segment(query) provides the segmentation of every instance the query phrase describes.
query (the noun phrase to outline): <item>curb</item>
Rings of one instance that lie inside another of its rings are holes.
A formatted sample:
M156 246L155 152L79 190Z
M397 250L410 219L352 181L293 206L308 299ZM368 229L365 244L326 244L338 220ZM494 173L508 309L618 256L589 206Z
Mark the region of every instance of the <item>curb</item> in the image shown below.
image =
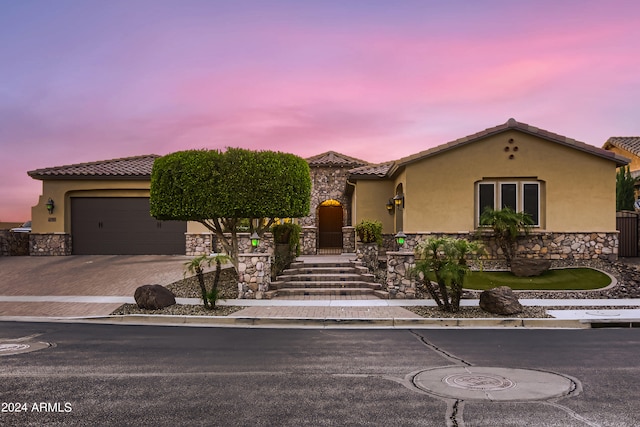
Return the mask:
M8 317L0 318L0 321L18 321L41 322L118 324L135 325L179 326L269 328L312 329L412 329L466 328L493 329L509 328L514 329L588 329L592 327L590 320L543 318L512 318L504 319L488 318L484 319L470 318L380 318L376 319L358 318L268 318L221 316L181 316L159 315L124 315L120 316L109 316L65 318Z

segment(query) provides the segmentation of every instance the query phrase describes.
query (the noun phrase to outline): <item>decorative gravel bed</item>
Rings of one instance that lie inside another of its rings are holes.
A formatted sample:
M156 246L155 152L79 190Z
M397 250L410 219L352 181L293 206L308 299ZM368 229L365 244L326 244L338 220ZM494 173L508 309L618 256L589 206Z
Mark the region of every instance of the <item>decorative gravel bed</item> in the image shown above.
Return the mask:
M577 262L576 265L595 268L607 272L616 278L618 282L616 286L608 289L592 291L517 291L518 299L605 299L640 298L640 271L637 266L621 262L612 263L599 260ZM443 318L551 318L545 311L556 309L569 309L574 310L595 309L591 306L580 307L566 306L544 307L524 307L524 311L516 315L502 316L486 312L477 307L461 307L459 311L455 313L445 312L436 307L420 307L412 306L404 308L424 317ZM239 306L219 306L214 310L206 310L203 305L176 305L160 310L141 310L134 304L126 304L113 311L113 315L139 314L205 316L225 316L246 308ZM179 298L201 298L200 289L196 277L190 277L165 286ZM237 276L233 268L224 268L221 273L219 287L222 299L235 299L237 295ZM209 290L213 282L214 272L205 273L205 282ZM465 292L465 298L479 298L480 291ZM635 307L607 306L609 307L597 307L598 310L609 309L639 308Z
M147 310L141 309L135 304L124 304L114 311L111 315L123 315L138 314L161 315L204 316L227 316L245 308L241 306L216 306L216 310L209 310L205 309L203 304L197 305L186 305L178 304L159 310ZM201 298L201 293L196 276L194 276L167 285L166 288L173 292L177 298ZM221 271L221 275L218 287L221 299L235 299L237 296L237 276L233 268L225 268ZM211 289L213 282L215 272L207 272L204 276L207 289Z

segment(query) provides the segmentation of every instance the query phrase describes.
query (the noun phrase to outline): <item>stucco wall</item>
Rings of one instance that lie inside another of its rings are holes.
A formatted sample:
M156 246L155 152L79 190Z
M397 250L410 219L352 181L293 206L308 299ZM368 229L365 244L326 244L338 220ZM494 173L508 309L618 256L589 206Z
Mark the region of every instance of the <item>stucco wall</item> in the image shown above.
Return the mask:
M388 180L359 180L353 195L354 205L352 216L353 224L356 225L363 219L377 219L381 221L383 225L383 233L393 233L394 229L394 224L393 222L394 216L389 214L386 207L389 199L393 197L394 182Z
M431 231L452 233L473 230L476 225L476 196L475 183L480 180L514 178L521 180L542 180L541 194L541 230L570 232L589 231L615 231L615 163L581 151L516 131L508 131L483 140L478 141L408 164L406 170L404 231L413 233Z

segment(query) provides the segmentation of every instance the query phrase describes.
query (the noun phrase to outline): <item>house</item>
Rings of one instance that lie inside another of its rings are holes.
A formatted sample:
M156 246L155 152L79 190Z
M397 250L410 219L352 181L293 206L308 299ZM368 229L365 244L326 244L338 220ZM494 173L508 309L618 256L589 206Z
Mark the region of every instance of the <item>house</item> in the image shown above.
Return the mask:
M635 192L636 198L640 197L640 183L638 179L640 178L640 137L610 137L603 146L603 149L610 151L630 159L630 163L628 164L631 175L636 181L635 188Z
M374 164L331 151L308 159L312 176L311 215L298 221L303 227L303 252L307 254L356 251L354 226L362 219L376 219L382 222L388 248L393 248L392 236L400 230L408 235L408 249L433 234L468 235L476 230L479 216L486 205L497 209L507 206L530 213L535 221L535 231L524 249L529 255L553 258L616 258L618 244L615 217L615 168L628 164L628 159L612 151L599 148L510 119L506 123L398 160ZM42 169L29 172L30 176L43 181L43 192L32 212L31 254L64 255L74 253L179 253L193 255L211 250L212 244L210 233L195 223L157 221L147 215L151 168L156 155L129 158ZM46 208L49 201L54 203L52 213Z

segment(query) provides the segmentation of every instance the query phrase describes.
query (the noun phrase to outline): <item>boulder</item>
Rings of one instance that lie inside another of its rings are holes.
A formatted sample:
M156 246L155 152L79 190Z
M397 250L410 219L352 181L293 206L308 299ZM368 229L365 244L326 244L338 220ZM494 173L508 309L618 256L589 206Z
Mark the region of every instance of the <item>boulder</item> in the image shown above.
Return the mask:
M520 259L518 258L511 261L511 271L515 276L522 277L527 277L538 276L549 270L551 265L551 261L546 259Z
M523 311L523 308L513 290L507 286L501 286L489 290L483 291L480 295L479 305L482 310L495 314L502 315L510 315L519 313Z
M153 310L160 309L176 304L175 295L163 286L155 284L156 285L144 285L137 288L134 294L135 301L140 309L149 309Z

